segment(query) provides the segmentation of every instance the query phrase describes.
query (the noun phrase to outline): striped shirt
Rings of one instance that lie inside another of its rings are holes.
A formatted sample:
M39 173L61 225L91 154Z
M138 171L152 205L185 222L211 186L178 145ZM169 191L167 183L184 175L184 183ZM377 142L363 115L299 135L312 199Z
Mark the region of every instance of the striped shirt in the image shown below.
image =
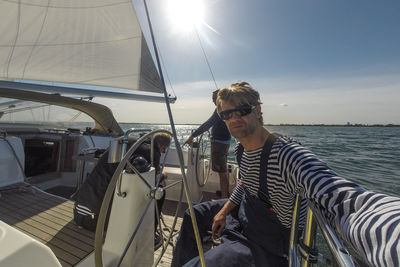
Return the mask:
M291 227L292 214L296 193L302 190L304 196L315 204L342 236L358 249L373 266L400 266L400 198L393 197L368 191L352 182L340 177L323 162L313 154L298 143L286 137L280 137L273 145L268 159L267 180L268 193L271 204L281 223L287 228ZM241 160L240 177L230 199L236 206L240 204L244 191L243 187L247 188L251 194L257 197L259 186L259 175L261 148L253 151L244 151ZM301 215L304 219L306 205L302 205Z

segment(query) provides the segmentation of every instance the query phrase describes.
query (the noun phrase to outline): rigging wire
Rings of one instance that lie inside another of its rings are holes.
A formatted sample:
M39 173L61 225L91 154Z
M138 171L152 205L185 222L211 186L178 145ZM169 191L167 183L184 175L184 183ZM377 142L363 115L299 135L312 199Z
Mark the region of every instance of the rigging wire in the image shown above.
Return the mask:
M69 122L73 122L83 113L80 111L78 111L77 114L75 114L69 121ZM78 99L83 100L87 100L87 102L91 102L93 98L94 97L88 96L90 97L81 97Z
M202 44L202 42L199 34L197 30L197 27L193 24L194 29L196 33L201 48L206 62L211 75L215 85L216 89L220 89L219 88L215 79L214 74L211 68L211 66L210 64L204 48Z
M77 112L69 121L69 122L73 122L83 113L81 111Z
M193 27L197 36L199 43L208 68L211 75L216 88L217 89L219 88L216 81L215 76L211 67L208 57L206 53L199 34L196 26L193 23ZM165 73L170 87L174 95L174 97L176 97L176 93L175 92L168 74L167 69L164 62L162 55L163 54L159 52L160 58L162 60L160 60ZM160 49L158 45L156 43L156 47L160 52Z
M165 66L163 58L161 52L159 52L160 58L161 59L161 63L163 67L165 73L169 84L172 90L174 97L176 97L176 94L173 87L168 74L167 69ZM157 45L156 43L156 49L157 47L158 51L160 51L160 49Z
M35 109L40 108L44 107L43 108L47 106L47 104L42 104L44 105L32 106L24 107L12 109L13 110L9 109L4 109L2 112L5 114L10 114L19 112L29 110L33 111L31 110Z

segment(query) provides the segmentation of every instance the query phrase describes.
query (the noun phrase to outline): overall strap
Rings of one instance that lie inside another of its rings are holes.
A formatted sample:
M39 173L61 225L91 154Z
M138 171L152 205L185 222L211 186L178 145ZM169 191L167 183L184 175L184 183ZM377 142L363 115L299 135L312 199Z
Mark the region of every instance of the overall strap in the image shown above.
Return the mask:
M268 204L270 204L269 197L268 197L267 174L267 170L268 160L272 146L277 139L277 136L275 134L271 133L268 137L264 144L260 159L260 167L259 186L258 197L263 201ZM237 149L237 151L236 158L239 166L240 168L241 160L244 150L244 147L239 143ZM239 173L239 178L241 178L240 175L240 170Z
M270 205L270 202L268 194L267 175L268 161L270 153L272 146L276 140L277 139L275 135L271 133L268 137L264 145L263 150L261 154L260 161L260 170L259 183L259 187L258 196L261 200Z
M243 145L239 143L237 149L236 159L239 166L240 167L242 155L244 151L244 149ZM240 176L240 171L239 173L239 178Z

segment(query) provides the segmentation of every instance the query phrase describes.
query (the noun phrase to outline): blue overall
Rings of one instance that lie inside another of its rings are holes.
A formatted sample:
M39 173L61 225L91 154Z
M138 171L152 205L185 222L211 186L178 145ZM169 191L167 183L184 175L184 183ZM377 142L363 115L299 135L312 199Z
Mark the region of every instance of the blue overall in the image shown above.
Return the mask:
M289 245L290 229L284 227L279 221L268 200L266 176L267 161L274 138L269 138L265 144L261 155L260 178L260 188L257 197L251 195L246 188L240 206L233 210L227 217L226 225L221 237L221 244L205 253L205 262L207 267L232 266L287 266L288 264L286 257ZM183 266L201 266L189 213L187 210L182 223L181 231L173 254L172 267ZM227 201L227 199L217 200L218 201L205 202L195 206L194 209L201 239L207 235L207 231L211 231L212 221L214 217ZM238 160L240 165L240 156Z

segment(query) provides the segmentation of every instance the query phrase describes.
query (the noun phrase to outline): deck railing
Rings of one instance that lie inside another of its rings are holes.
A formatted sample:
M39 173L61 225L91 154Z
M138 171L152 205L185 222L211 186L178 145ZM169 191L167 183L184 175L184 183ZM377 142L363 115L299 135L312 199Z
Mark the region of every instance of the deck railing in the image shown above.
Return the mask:
M364 261L360 259L359 255L355 255L355 253L350 253L344 242L341 238L329 224L327 220L311 201L307 201L307 212L306 219L303 231L299 231L300 217L300 208L301 192L297 194L295 208L293 214L292 228L291 232L289 254L289 266L294 267L303 266L301 267L316 266L338 266L342 267L365 266ZM317 246L317 230L320 229L323 239L332 255L332 258L319 252Z

